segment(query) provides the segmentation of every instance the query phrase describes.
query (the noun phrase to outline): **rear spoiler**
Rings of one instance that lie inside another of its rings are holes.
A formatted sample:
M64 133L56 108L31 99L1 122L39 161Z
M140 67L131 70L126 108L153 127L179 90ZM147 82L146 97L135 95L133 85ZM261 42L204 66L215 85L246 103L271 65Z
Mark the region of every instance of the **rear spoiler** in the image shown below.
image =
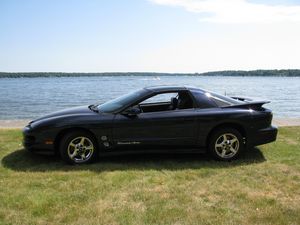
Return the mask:
M270 101L260 100L253 100L249 98L241 97L230 97L237 100L242 101L242 102L243 103L234 105L226 106L223 108L240 108L257 109L261 109L264 104L266 104L270 103Z

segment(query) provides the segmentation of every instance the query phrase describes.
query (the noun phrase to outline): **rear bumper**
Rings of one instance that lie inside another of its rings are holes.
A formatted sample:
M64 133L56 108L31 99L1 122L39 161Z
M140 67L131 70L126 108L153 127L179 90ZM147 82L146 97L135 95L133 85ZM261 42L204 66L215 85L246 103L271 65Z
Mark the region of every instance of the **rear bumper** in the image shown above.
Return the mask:
M252 137L249 141L248 139L248 144L251 146L255 146L264 144L276 141L278 130L276 126L271 126L266 128L258 130L255 134L254 133Z

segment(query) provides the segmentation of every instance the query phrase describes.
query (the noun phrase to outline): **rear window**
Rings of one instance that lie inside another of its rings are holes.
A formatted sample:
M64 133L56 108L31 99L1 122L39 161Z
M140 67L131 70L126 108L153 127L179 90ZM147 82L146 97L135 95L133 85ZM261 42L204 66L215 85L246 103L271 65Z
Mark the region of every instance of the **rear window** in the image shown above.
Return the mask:
M212 100L206 95L202 92L198 91L191 91L197 102L199 106L199 108L203 109L208 108L213 108L217 107L216 103Z
M232 105L241 104L242 102L238 100L236 100L227 96L220 95L215 93L208 93L208 92L204 94L207 96L215 102L219 107L223 107Z

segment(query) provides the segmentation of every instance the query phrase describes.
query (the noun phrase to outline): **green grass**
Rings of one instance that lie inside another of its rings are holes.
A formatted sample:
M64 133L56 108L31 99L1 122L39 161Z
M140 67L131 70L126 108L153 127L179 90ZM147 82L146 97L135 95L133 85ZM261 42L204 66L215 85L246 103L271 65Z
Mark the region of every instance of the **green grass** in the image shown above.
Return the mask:
M203 155L166 155L113 157L101 159L98 163L82 166L67 166L55 157L34 155L22 150L20 130L0 130L0 224L108 224L248 224L300 224L300 127L280 128L277 142L253 149L245 153L240 160L228 163L214 161Z

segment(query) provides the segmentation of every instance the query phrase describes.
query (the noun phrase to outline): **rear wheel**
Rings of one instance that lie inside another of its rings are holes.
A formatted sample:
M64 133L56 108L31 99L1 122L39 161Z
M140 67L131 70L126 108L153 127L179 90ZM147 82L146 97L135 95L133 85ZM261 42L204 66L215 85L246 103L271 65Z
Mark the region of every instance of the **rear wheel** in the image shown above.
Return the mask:
M241 153L244 149L243 137L240 133L240 132L235 129L231 128L223 128L214 132L211 137L209 143L209 150L212 156L216 159L224 161L228 161L236 159Z
M86 132L80 131L76 131L66 134L61 141L60 148L60 154L63 160L71 164L84 164L89 163L93 161L97 158L98 154L96 141L95 140L93 136Z

